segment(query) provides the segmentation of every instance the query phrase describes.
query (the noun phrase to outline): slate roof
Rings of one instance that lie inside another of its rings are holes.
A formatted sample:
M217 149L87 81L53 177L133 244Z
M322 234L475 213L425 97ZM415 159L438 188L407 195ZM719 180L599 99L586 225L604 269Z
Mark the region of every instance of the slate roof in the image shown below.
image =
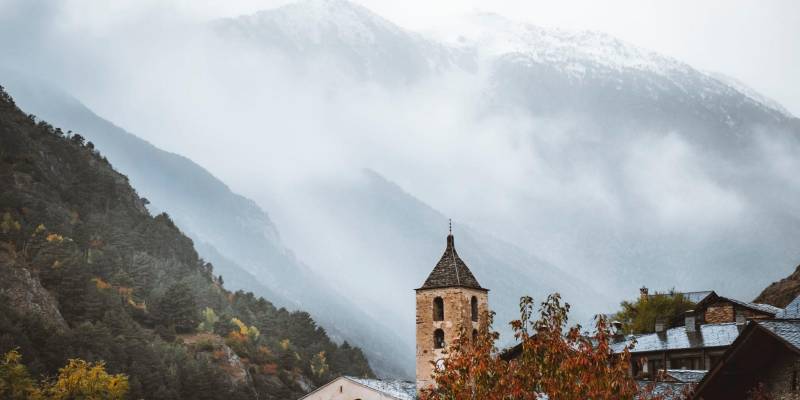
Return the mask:
M704 291L682 292L669 293L671 292L663 293L658 292L653 294L649 294L648 297L654 297L660 295L675 295L679 294L684 296L687 300L693 303L698 303L710 295L716 293L712 290L708 290Z
M694 383L698 382L706 375L707 371L705 370L686 370L668 369L666 372L667 375L675 379L676 381L686 383Z
M488 290L481 287L477 280L463 261L458 255L455 248L453 234L447 236L447 245L443 255L423 284L419 289L441 288L448 287L463 287L484 290Z
M683 399L682 392L691 384L679 382L663 382L641 381L637 381L639 388L642 389L647 388L652 390L651 394L659 396L658 398L665 400L676 400ZM635 399L641 399L643 398L641 394L637 394ZM645 395L644 398L652 398L649 396Z
M723 298L732 302L748 308L760 311L774 315L782 311L782 309L768 304L758 303L745 302L730 298Z
M800 296L798 296L782 310L776 314L776 318L787 319L795 319L800 318Z
M766 320L764 321L757 321L758 324L770 331L798 350L800 350L800 320Z
M345 378L354 382L385 394L399 400L416 400L417 396L416 384L414 382L395 380L389 380L369 379L345 376Z
M636 337L636 344L630 353L640 353L660 351L730 346L739 334L739 330L736 323L701 324L695 332L687 332L685 326L671 328L664 332L641 335ZM631 338L611 345L613 351L620 352L631 342Z

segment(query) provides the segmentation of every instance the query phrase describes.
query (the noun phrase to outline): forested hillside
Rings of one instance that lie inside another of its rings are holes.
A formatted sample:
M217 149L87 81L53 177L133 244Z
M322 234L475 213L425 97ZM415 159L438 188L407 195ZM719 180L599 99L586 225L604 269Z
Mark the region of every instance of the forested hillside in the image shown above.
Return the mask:
M0 354L18 348L28 369L36 376L53 376L70 358L105 362L109 373L127 373L130 383L129 398L166 399L260 398L273 399L294 398L338 374L372 376L372 372L361 350L346 343L337 346L305 312L289 312L251 294L225 291L221 277L216 276L212 265L199 258L191 240L181 233L166 213L153 217L124 175L117 173L91 142L22 113L4 91L0 91L0 286Z

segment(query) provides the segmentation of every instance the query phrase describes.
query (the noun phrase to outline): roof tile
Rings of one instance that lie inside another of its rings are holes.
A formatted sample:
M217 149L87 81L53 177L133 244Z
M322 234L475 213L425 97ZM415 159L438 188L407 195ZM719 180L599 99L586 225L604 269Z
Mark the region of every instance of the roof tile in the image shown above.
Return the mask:
M464 287L485 290L480 285L463 260L461 260L456 251L454 243L454 238L451 233L447 238L447 245L443 255L430 274L420 289L440 288L449 287Z

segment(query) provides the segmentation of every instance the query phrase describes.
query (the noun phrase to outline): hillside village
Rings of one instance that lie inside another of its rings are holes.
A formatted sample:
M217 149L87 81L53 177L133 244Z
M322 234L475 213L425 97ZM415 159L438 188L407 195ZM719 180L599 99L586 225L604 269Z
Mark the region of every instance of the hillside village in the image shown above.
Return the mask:
M658 300L678 299L693 307L678 315L660 315L653 321L652 332L634 334L626 330L622 321L612 320L610 332L612 336L610 351L616 354L630 353L628 372L646 392L660 399L745 399L757 390L765 398L792 399L800 397L800 293L789 303L776 305L744 301L719 295L713 290L682 292L651 293L647 287L641 287L637 303L641 308ZM455 249L453 232L448 235L443 255L423 284L416 290L417 335L417 377L416 382L382 380L345 376L333 380L299 399L304 400L394 399L413 400L427 388L436 387L434 375L448 357L447 346L458 339L459 332L470 332L474 340L487 323L489 289L482 287ZM522 348L518 345L495 355L510 363L521 354ZM770 293L766 290L759 298L768 298ZM619 315L603 316L612 319Z

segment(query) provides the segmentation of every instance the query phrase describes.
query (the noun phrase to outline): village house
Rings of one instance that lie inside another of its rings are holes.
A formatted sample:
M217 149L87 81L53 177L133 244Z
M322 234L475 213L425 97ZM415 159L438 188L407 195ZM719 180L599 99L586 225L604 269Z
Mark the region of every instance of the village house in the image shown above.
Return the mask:
M415 400L419 391L435 385L431 377L436 365L440 365L447 356L445 350L448 344L453 342L463 330L474 337L479 331L487 327L489 310L488 299L488 290L482 287L456 251L452 231L447 237L444 253L420 288L415 289L416 295L416 382L392 380L365 379L345 376L337 378L303 397L299 400Z
M779 400L800 400L800 325L800 295L795 300L777 314L775 319L758 319L749 321L741 333L722 356L719 363L711 369L695 389L694 399L699 400L726 399L735 400L748 398L748 394L757 390L769 398Z
M415 400L417 391L415 382L391 380L368 379L345 376L341 376L301 398L301 400Z
M800 297L783 309L764 304L745 302L721 296L710 290L680 293L695 304L693 310L686 312L681 322L658 320L653 334L624 336L618 323L612 324L618 338L611 346L613 351L620 352L635 339L636 344L631 353L631 373L640 385L669 398L697 384L696 400L745 398L730 395L753 387L760 382L779 399L800 399L798 372L800 365ZM443 254L423 284L416 290L416 382L372 379L342 376L306 395L300 400L415 400L421 390L436 385L431 377L436 367L447 357L445 349L462 332L478 333L488 322L488 289L483 288L456 252L453 234L449 233ZM519 345L502 352L500 358L511 359L518 355ZM641 288L641 299L652 298L647 288Z
M635 339L636 345L631 351L631 372L634 377L643 380L662 380L665 371L682 370L704 372L714 367L744 328L746 321L773 318L782 310L771 305L745 302L734 299L720 296L713 291L679 293L695 304L694 309L686 312L680 324L675 321L658 320L655 325L655 333L623 337L611 346L613 350L619 352ZM647 288L641 288L639 293L642 299L652 298Z

